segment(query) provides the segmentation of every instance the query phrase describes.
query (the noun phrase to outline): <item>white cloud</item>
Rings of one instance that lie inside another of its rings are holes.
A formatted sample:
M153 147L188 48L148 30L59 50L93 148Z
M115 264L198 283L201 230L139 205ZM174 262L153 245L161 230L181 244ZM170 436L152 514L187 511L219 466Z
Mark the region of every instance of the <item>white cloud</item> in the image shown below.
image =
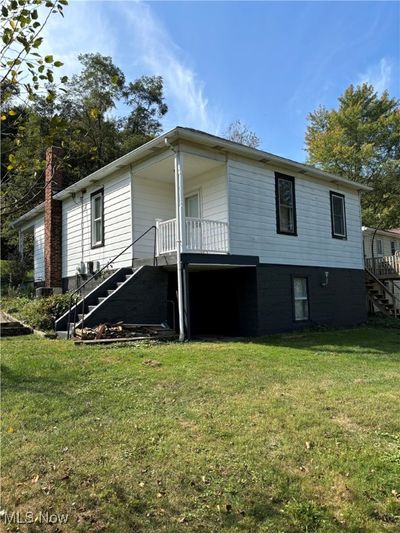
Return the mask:
M204 84L189 65L183 50L176 45L161 21L157 19L150 6L141 2L101 2L72 0L64 10L65 18L55 15L51 18L45 30L45 38L41 52L52 55L65 63L61 73L69 75L80 71L81 65L77 59L78 53L97 52L110 56L130 80L144 74L162 75L164 81L165 95L169 110L164 120L164 128L169 129L177 125L189 126L215 133L220 131L222 121L220 113L216 109L211 109L204 88Z
M366 72L358 75L357 84L367 83L373 85L375 89L378 93L382 93L386 90L388 90L391 82L392 76L392 66L388 59L382 57L379 62L379 63L372 65L367 68Z
M55 13L50 19L44 31L44 40L40 52L53 54L56 59L64 63L62 75L71 75L80 71L81 65L77 58L80 53L100 52L105 55L114 55L117 49L115 36L109 33L109 25L102 12L99 8L101 4L97 2L86 2L75 0L70 2L64 9L64 18Z
M168 122L175 121L171 125L178 125L190 126L212 132L217 133L220 128L221 120L215 110L211 111L208 100L204 92L204 83L199 80L194 70L187 65L183 56L183 52L173 41L161 22L157 19L149 6L140 2L133 2L118 8L123 12L127 23L131 30L129 34L131 39L123 44L136 53L140 63L152 73L160 75L164 78L166 99L170 107Z

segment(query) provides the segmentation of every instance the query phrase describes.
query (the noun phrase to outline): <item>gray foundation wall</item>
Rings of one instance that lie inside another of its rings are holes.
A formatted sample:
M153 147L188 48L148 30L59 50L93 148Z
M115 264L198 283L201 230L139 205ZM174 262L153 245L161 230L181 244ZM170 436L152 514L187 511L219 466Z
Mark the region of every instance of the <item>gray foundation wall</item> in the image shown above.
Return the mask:
M354 326L365 322L367 318L365 274L363 270L317 267L310 267L279 265L268 265L262 264L257 267L257 297L258 335L264 335L269 333L294 330L317 325L338 326ZM309 321L296 322L294 318L293 303L293 277L306 277L308 281L309 303ZM321 285L325 280L325 272L328 272L328 284L325 288Z
M106 301L89 316L85 319L85 326L96 326L101 323L114 323L120 321L127 323L161 323L166 321L167 317L167 302L168 280L168 273L162 269L157 267L145 266L127 283L107 301Z

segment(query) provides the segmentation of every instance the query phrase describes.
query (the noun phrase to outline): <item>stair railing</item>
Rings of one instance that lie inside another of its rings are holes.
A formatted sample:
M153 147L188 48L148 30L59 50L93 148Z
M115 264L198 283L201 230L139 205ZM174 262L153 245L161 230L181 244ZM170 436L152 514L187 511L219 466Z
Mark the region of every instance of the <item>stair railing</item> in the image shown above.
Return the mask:
M379 280L372 271L367 268L365 268L366 273L374 280L374 282L378 284L382 290L392 298L394 314L395 317L399 316L400 318L400 300L391 290L386 287L386 285Z
M157 229L155 225L150 227L136 239L109 261L76 289L72 292L70 297L67 324L67 338L69 340L71 331L70 322L72 308L74 305L73 324L72 331L75 336L75 328L77 321L78 298L81 297L82 314L81 327L83 329L85 314L85 303L87 295L82 297L81 292L84 287L92 280L96 278L109 266L141 239L153 230L154 230L153 259L153 266L156 266L156 249ZM74 296L76 301L73 302Z

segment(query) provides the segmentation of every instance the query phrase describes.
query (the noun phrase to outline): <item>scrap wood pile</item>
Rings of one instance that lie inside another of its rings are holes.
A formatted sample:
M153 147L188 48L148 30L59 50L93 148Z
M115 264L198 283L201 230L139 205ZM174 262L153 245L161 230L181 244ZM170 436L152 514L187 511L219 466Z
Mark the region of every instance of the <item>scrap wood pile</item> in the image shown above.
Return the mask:
M76 328L75 332L75 336L82 341L102 341L123 339L140 340L148 340L155 339L160 340L171 339L175 337L175 331L171 329L165 324L127 324L123 322L119 322L115 324L103 323L94 328L88 327L80 328Z

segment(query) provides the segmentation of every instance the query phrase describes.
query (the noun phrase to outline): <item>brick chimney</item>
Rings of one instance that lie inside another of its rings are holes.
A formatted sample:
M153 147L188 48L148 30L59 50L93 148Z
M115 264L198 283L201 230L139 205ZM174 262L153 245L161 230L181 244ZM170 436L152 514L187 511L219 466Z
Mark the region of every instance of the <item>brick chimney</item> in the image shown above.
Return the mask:
M45 189L44 228L45 230L44 242L45 270L45 286L55 289L55 292L60 292L62 285L62 266L61 262L62 256L62 202L53 198L54 195L62 189L62 175L60 167L61 163L62 149L58 147L50 146L46 152Z

